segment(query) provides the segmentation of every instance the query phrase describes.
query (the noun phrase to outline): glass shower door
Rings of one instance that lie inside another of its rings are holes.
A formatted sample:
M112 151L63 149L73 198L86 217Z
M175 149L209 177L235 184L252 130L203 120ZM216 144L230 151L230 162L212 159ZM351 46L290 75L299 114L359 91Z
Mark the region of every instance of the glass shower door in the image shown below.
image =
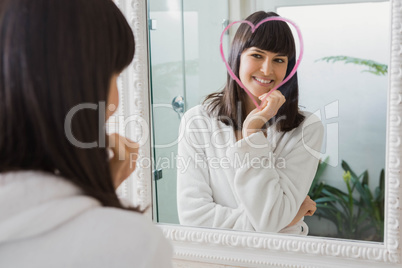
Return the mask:
M207 94L219 90L226 80L226 70L219 54L219 39L222 31L228 19L228 0L221 1L211 0L204 1L186 0L177 1L167 0L151 0L148 7L149 17L149 27L151 75L151 103L153 143L154 201L154 221L166 223L179 223L177 212L176 195L176 162L178 130L182 114L187 110L200 103ZM211 69L217 69L212 71L217 75L211 76Z

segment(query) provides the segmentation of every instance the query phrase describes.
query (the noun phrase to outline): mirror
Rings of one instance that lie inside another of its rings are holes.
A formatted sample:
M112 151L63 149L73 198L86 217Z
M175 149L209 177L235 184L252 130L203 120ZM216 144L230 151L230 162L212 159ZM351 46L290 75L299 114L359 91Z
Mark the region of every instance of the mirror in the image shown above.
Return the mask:
M300 98L299 105L301 110L312 112L321 119L325 130L318 172L309 193L310 197L317 202L317 210L314 216L304 218L309 228L309 235L382 242L384 231L384 177L386 142L386 122L388 77L387 68L390 56L390 1L291 1L205 1L185 0L179 1L149 0L150 32L151 95L154 144L155 199L156 207L154 216L157 222L179 224L177 204L177 166L185 164L177 153L179 126L183 113L200 104L208 94L220 91L226 83L227 71L219 53L219 39L224 28L231 22L241 20L257 10L269 10L294 21L301 29L304 41L304 55L298 73ZM227 54L236 29L230 28L223 37L223 46ZM219 198L216 187L211 199L219 205L236 206L235 202L214 200ZM212 223L199 224L203 227L215 227ZM186 219L189 224L200 222L195 219ZM215 213L212 221L216 221L220 213ZM209 174L218 174L209 167ZM194 205L194 211L203 209Z
M250 232L208 228L192 227L159 222L158 225L173 245L175 250L174 264L178 267L220 267L224 266L247 267L338 267L342 266L353 267L399 267L401 262L401 235L399 225L401 221L400 201L402 197L401 184L401 158L402 152L400 144L402 137L401 119L402 104L400 92L402 92L402 73L400 68L402 60L401 0L391 0L389 12L383 19L390 27L391 38L383 41L390 43L390 47L383 50L390 52L387 96L385 161L384 238L383 242L376 242L346 239L338 239L329 237L288 235L270 233ZM122 77L120 89L123 119L131 123L123 126L128 137L141 143L136 170L131 178L124 183L118 191L120 195L145 208L151 204L154 210L148 210L146 214L150 221L155 221L157 211L154 180L159 177L158 183L166 179L164 171L152 172L150 163L156 149L154 145L156 131L150 136L149 127L157 120L151 120L151 111L156 107L155 92L150 91L151 81L148 73L152 70L149 60L152 50L148 50L149 28L159 27L161 23L151 21L147 9L149 2L140 0L121 0L116 1L127 17L133 28L136 39L136 55L132 65ZM179 121L179 115L172 107L173 99L181 95L187 104L188 97L180 93L171 97L160 95L169 99L164 103L160 103L159 108L163 108ZM340 61L326 65L325 62L318 61L314 64L322 64L319 68L331 68L334 72L338 68L351 68L352 64L344 64ZM287 5L288 1L251 1L256 9L265 9L260 5L268 2L280 6ZM334 118L326 122L326 128L331 124L338 126L340 140L342 136L342 129L338 119ZM304 5L333 4L332 1L305 1ZM171 10L180 10L181 2L177 4L169 0ZM174 143L174 138L166 129L165 135ZM176 98L177 108L180 113L180 98ZM359 69L356 76L360 79L361 71L365 68ZM349 162L350 166L358 173L361 172ZM338 182L343 183L343 171ZM337 1L337 3L350 3L351 1ZM379 176L370 173L370 178ZM230 0L230 2L243 2L239 0ZM164 53L174 53L170 49ZM340 107L338 117L342 116ZM174 194L173 187L168 189ZM299 72L302 72L304 60ZM184 82L180 80L178 87ZM329 108L323 112L331 112ZM157 185L159 190L164 187ZM301 83L300 88L305 88ZM331 166L329 161L327 168ZM301 27L300 23L293 18ZM342 105L340 101L338 107Z

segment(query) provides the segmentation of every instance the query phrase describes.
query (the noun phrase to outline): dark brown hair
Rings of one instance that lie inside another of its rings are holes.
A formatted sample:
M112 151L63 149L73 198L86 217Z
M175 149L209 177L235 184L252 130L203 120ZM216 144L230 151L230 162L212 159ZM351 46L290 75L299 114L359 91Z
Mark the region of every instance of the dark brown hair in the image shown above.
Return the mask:
M105 125L99 118L100 110L83 109L75 114L71 123L71 130L76 140L83 142L96 142L98 146L85 149L73 145L66 136L64 126L66 116L73 107L85 103L99 104L106 101L112 76L122 71L132 61L134 53L134 37L131 29L121 12L111 0L2 0L0 4L0 162L0 172L23 170L37 170L58 173L81 188L84 193L97 199L105 206L123 208L116 195L108 162L106 148L98 145L106 138Z
M239 77L240 59L242 52L248 48L255 47L268 51L276 53L280 53L288 56L289 61L285 77L287 77L292 70L296 62L295 42L291 30L286 22L278 21L270 21L262 24L253 34L249 25L244 23L240 25L233 39L228 59L228 62L235 75ZM222 91L208 95L204 101L211 116L216 116L219 120L228 125L232 125L235 130L241 130L243 122L247 116L246 112L245 99L250 98L246 93L228 73L226 85ZM277 121L277 129L280 131L289 131L298 127L305 117L299 113L298 102L298 93L297 72L292 78L278 89L285 96L286 101L279 110L276 116L269 121L268 124ZM267 18L280 15L272 12L257 11L245 19L255 24Z

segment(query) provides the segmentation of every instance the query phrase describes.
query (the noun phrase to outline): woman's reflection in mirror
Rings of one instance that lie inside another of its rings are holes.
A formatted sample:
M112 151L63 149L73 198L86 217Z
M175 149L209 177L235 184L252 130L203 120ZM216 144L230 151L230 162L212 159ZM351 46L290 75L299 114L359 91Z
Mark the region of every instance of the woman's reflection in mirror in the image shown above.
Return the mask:
M296 62L296 46L291 30L285 21L268 21L252 32L246 22L240 25L232 41L228 61L229 65L260 106L260 109L256 107L252 99L228 74L225 87L219 92L208 95L202 104L195 107L186 112L181 121L179 136L178 158L177 197L180 224L186 225L265 232L275 232L307 235L309 229L302 217L313 215L317 205L307 195L318 165L319 157L311 152L320 152L323 136L323 126L317 117L299 109L297 74L265 99L267 93L289 75ZM255 25L268 17L279 16L275 13L259 11L252 14L246 19ZM305 124L311 120L317 123Z

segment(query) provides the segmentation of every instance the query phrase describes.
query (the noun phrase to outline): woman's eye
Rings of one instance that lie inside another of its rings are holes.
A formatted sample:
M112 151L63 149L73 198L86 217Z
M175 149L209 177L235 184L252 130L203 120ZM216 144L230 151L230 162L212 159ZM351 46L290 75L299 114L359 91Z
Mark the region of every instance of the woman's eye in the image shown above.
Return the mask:
M252 54L251 56L258 59L262 58L261 55L257 54Z
M283 59L276 59L275 61L279 63L283 63L286 61Z

